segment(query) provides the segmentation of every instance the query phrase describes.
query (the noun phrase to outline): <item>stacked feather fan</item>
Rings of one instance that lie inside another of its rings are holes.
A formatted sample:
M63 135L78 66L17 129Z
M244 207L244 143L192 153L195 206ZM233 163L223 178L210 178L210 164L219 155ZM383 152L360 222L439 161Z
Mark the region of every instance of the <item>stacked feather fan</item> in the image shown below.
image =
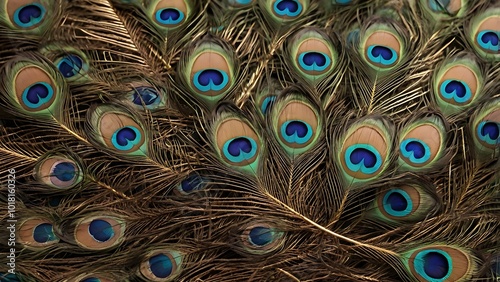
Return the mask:
M498 281L500 274L500 2L493 0L207 0L2 0L0 4L0 124L1 234L0 281L83 282L114 281Z

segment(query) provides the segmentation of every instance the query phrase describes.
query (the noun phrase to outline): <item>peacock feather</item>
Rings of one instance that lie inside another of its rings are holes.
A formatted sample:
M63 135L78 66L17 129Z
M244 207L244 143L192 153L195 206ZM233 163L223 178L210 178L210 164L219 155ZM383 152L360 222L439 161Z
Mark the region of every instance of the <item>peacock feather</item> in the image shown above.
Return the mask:
M500 273L500 4L497 0L207 0L2 0L0 4L0 193L1 204L0 281L56 282L199 281L499 281Z

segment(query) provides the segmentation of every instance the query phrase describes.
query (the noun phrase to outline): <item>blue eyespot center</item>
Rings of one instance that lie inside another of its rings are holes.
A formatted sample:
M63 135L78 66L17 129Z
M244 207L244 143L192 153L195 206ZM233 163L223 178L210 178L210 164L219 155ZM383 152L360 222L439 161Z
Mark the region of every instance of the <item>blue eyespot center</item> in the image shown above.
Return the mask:
M424 145L420 142L416 141L409 141L405 147L406 151L413 151L413 156L418 159L419 159L423 158L426 152L425 149Z
M281 128L281 133L282 137L286 142L290 143L305 144L310 140L313 135L313 131L310 125L302 121L298 120L291 120L284 123Z
M51 85L45 82L37 82L27 87L24 91L23 90L22 99L25 105L32 109L36 109L42 107L46 103L50 102L54 95L54 91Z
M353 150L353 151L350 155L350 159L353 164L358 164L363 163L364 166L368 168L373 168L376 164L376 156L372 151L362 148L358 148Z
M42 223L34 228L33 233L33 237L36 242L41 243L45 243L47 242L56 240L57 238L53 231L53 227L51 224L47 223Z
M251 229L248 238L250 242L254 245L261 247L265 246L273 242L274 238L274 233L270 228L257 226Z
M196 72L194 76L194 84L197 89L204 92L211 91L220 91L227 86L229 82L229 78L227 73L223 71L214 69L207 69Z
M399 189L392 189L387 191L383 199L383 204L385 212L392 216L399 217L403 217L409 215L413 209L413 203L408 193L403 190Z
M472 97L472 93L470 87L465 83L461 81L455 80L445 80L440 87L440 93L444 98L449 100L453 100L458 103L466 103L470 101Z
M500 35L500 31L497 31L486 30L479 32L477 36L477 41L481 48L486 50L486 51L494 53L498 53L500 49L499 39Z
M33 3L21 7L16 10L14 14L14 22L19 26L24 28L28 28L36 25L40 23L44 19L46 12L45 7L38 3Z
M302 68L307 71L313 71L320 72L324 71L331 65L331 61L330 57L323 53L319 52L304 52L299 55L299 63L301 67Z
M253 139L245 137L238 137L227 141L223 147L223 152L225 157L231 162L238 163L252 159L257 153L257 143Z
M122 128L121 128L116 131L115 132L112 137L112 142L116 149L126 151L131 149L136 145L140 143L141 139L141 134L139 130L135 127L131 126L126 126Z
M203 183L203 179L198 175L192 175L185 179L186 180L181 181L181 187L182 191L187 193L191 192L195 190L199 190L201 187Z
M266 97L263 102L261 108L261 113L265 115L272 106L275 100L276 100L276 96L269 96L271 97Z
M386 66L390 66L394 64L398 59L398 55L394 49L385 46L377 45L372 45L368 47L367 54L370 61L376 64Z
M452 270L452 259L449 254L444 251L438 249L422 250L416 255L414 261L414 265L416 272L420 274L423 278L429 281L444 281L450 277Z
M79 56L72 54L62 58L62 60L58 63L57 67L61 73L62 73L65 78L70 78L78 74L82 69L84 65L83 61Z
M75 178L76 172L76 167L73 163L69 162L63 162L59 163L54 167L53 174L58 180L66 182L71 180Z
M478 134L480 139L485 142L491 145L500 144L500 123L499 123L492 121L484 121L479 124L478 129Z
M164 25L176 25L180 23L184 20L185 16L183 12L175 8L164 8L166 9L161 9L156 12L156 20L160 23Z
M372 174L376 172L381 168L382 164L382 158L379 152L372 145L366 144L355 144L357 145L352 145L347 148L345 153L344 160L346 164L348 169L354 172L360 171L365 174Z
M134 89L133 98L133 103L142 107L143 103L146 105L151 105L156 102L159 98L159 94L158 93L154 88L148 87L138 87Z
M110 223L104 220L97 219L92 221L89 225L89 233L96 241L101 242L105 242L109 240L114 236L114 232L113 228Z
M163 254L157 254L149 259L149 263L151 271L156 277L161 278L166 278L171 275L174 266L171 260L167 255Z
M413 138L409 138L400 143L400 151L403 156L411 162L415 164L421 164L427 162L431 156L431 152L430 148L426 143L421 140Z
M248 138L240 137L241 138L237 138L230 142L229 147L229 153L233 156L237 156L241 153L239 152L249 153L252 149L252 144Z
M295 17L299 15L302 11L302 5L296 0L279 0L275 2L273 7L276 14L280 16L293 17Z
M391 193L387 201L390 205L393 210L397 211L401 211L405 210L408 204L404 196L398 193Z
M427 275L433 278L438 279L442 278L448 273L449 267L448 262L445 256L439 253L435 252L430 252L424 256L424 270Z

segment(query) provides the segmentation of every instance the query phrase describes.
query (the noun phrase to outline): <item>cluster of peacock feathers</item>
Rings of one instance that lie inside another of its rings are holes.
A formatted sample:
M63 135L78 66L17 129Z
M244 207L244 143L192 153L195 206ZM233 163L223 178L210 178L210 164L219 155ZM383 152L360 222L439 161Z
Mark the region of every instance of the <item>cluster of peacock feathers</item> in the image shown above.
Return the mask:
M1 233L6 234L9 219L7 179L15 175L16 256L15 275L4 261L12 248L1 235L0 281L76 282L119 281L496 281L500 278L500 2L495 0L137 0L1 0L0 5L0 125Z

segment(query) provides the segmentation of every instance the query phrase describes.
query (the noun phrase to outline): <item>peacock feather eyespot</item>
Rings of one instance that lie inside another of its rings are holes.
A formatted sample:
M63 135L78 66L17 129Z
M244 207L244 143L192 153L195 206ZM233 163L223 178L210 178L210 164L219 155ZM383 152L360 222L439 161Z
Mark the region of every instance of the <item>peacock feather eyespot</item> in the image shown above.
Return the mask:
M30 114L50 116L55 112L55 108L60 99L60 90L57 86L56 81L52 75L48 71L44 70L41 66L26 62L20 62L15 67L20 67L14 74L14 80L12 86L12 95L15 100L22 110Z
M89 62L88 58L85 53L71 46L56 44L49 44L40 49L40 51L44 56L51 60L67 82L84 82L88 79L87 74L89 70Z
M187 83L189 88L195 96L205 102L212 104L218 101L231 90L235 83L237 71L232 51L228 48L223 47L214 41L207 41L198 46L189 54L184 57L185 63L179 64L180 72Z
M261 151L261 140L259 136L250 124L246 120L230 116L225 118L221 118L217 123L215 128L214 141L219 155L223 162L232 167L238 170L254 174L257 172Z
M376 198L371 206L371 208L367 215L368 217L377 221L398 225L409 222L417 222L429 216L431 212L436 206L437 202L433 194L427 189L417 184L404 184L397 187L387 189L383 189L378 192Z
M472 121L471 132L473 136L475 147L481 152L489 154L498 151L500 142L500 100L494 100L485 105L481 108L477 110Z
M75 242L82 248L90 250L102 250L112 248L123 242L126 224L123 220L112 216L95 216L81 219L77 224L74 231Z
M491 8L474 17L471 22L470 29L469 40L478 54L485 59L492 61L500 61L500 8L496 7L497 8Z
M404 48L405 48L403 40L400 35L398 35L396 31L384 24L373 24L364 31L360 52L365 60L369 65L369 66L378 71L384 71L393 69L401 61L404 56Z
M150 281L170 281L174 279L181 273L183 260L183 254L175 250L166 249L162 249L153 251L147 254L145 258L141 263L140 267L139 272L142 276Z
M37 248L49 246L59 242L59 238L54 232L54 228L52 222L46 219L38 218L31 218L26 220L20 225L18 233L18 242L28 247Z
M281 145L290 156L298 155L308 150L317 143L321 129L321 120L318 111L315 106L302 96L295 94L291 94L282 100L278 100L273 109L272 116L274 132L277 139Z
M430 168L432 164L440 158L445 150L446 132L445 126L441 118L434 116L430 118L416 121L404 128L400 138L400 142L399 149L400 157L399 161L400 169L405 170L418 170Z
M206 179L198 174L193 174L191 175L190 175L180 182L177 188L180 193L186 195L202 189L205 187L206 183Z
M80 76L85 75L88 70L88 65L85 63L83 58L76 54L67 54L56 60L55 63L58 69L67 80L74 80Z
M289 51L294 68L299 72L299 74L307 80L314 83L319 81L330 74L332 72L337 61L337 53L331 40L326 34L324 34L318 30L308 28L298 32L298 33L289 40Z
M131 105L135 108L141 110L147 110L154 111L163 109L166 103L166 94L164 90L150 85L146 85L139 83L137 85L133 85L131 90L125 95L123 100L127 103Z
M68 189L73 187L79 184L83 180L83 175L81 167L73 160L65 157L59 156L52 156L43 159L35 166L34 173L36 179L40 182L48 185L55 188L62 189Z
M472 257L467 251L457 247L444 245L427 245L429 246L420 247L402 254L403 260L411 274L419 281L423 282L428 281L468 281L474 271L477 267Z
M108 148L117 152L133 156L146 155L147 151L147 137L144 128L140 122L128 113L117 108L105 105L101 105L93 109L89 117L94 133L93 137Z
M6 13L4 17L8 18L10 25L17 29L27 30L31 30L36 28L42 25L48 16L48 11L50 11L50 5L47 5L46 1L36 0L8 0L4 2L2 12Z
M442 112L448 115L462 112L465 108L469 106L480 97L483 85L483 76L477 63L473 57L469 56L465 57L454 57L445 62L438 70L433 78L433 88L435 99Z
M342 169L346 182L353 184L352 182L367 181L376 177L382 173L388 164L387 160L391 149L392 138L383 122L373 119L369 119L365 121L351 126L348 130L344 138L340 141L339 146L341 149L337 151L337 157Z
M282 245L283 241L283 232L278 230L270 224L263 222L258 222L247 226L244 230L241 239L246 252L253 254L266 254L274 251Z
M191 1L187 0L157 0L151 2L148 7L148 15L152 18L154 23L158 26L167 30L171 30L176 28L182 25L188 21L191 16L192 10L192 5Z

